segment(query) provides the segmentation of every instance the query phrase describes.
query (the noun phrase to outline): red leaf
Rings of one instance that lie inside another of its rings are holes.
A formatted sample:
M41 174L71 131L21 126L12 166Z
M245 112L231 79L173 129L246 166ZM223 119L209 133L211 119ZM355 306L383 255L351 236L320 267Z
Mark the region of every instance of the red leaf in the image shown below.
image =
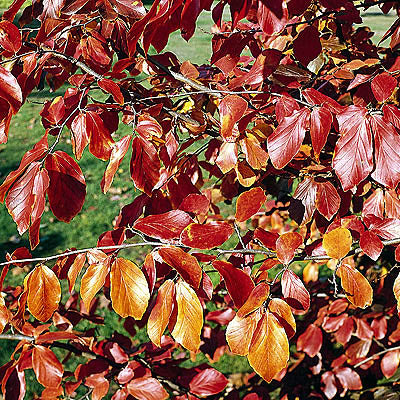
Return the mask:
M194 221L189 216L186 212L179 210L173 210L162 214L152 215L139 219L133 224L133 228L138 230L146 235L157 239L166 240L170 240L178 238L186 227Z
M50 180L50 184L47 192L50 206L53 213L59 220L69 223L82 208L86 194L86 185L84 177L79 166L69 155L62 151L56 151L55 153L49 154L46 158L45 167L48 172Z
M392 94L394 90L397 86L397 79L388 73L384 72L374 78L371 83L371 88L373 93L375 97L378 102L382 102L388 99Z
M282 263L287 265L294 259L295 253L297 249L303 242L303 237L299 233L295 232L288 232L283 234L277 239L276 243L276 247L277 257Z
M38 345L40 346L34 346L32 352L32 363L33 369L36 375L38 382L42 384L43 386L53 388L58 387L61 383L63 375L63 368L61 364L53 352L49 349L45 347Z
M245 113L247 109L247 101L237 95L228 95L222 99L219 105L219 111L221 122L221 136L228 142L235 142L239 134L239 133L235 125L242 117Z
M127 389L130 395L131 395L137 399L144 400L163 400L168 399L169 396L159 381L154 378L150 377L142 377L133 379L127 384Z
M215 162L223 173L225 174L235 167L237 163L238 152L236 143L224 142L220 147L218 156Z
M385 200L384 202L385 198L384 193L382 189L378 188L367 198L363 205L363 209L362 212L363 216L370 215L368 214L373 215L380 218L384 218Z
M397 370L399 366L400 360L400 350L396 350L390 351L384 355L382 359L380 364L383 375L388 379L394 375Z
M301 280L293 271L289 270L285 270L282 276L281 282L282 288L282 293L285 301L292 307L298 310L307 311L310 305L310 297L309 293Z
M21 47L22 43L21 34L18 28L13 24L6 20L0 21L0 46L5 50L2 52L5 56L9 57L13 55L18 52Z
M263 229L259 227L254 231L253 238L259 240L262 244L264 246L269 249L274 250L276 250L276 242L279 237L279 234L275 232L266 231Z
M206 196L199 194L189 194L181 203L178 208L186 212L191 212L195 214L207 214L208 211L210 206L210 202L208 198Z
M301 31L293 41L293 51L295 56L305 67L321 53L322 49L321 43L319 37L319 30L312 25L309 25Z
M337 385L336 380L334 375L332 371L328 371L324 373L323 373L321 377L321 382L325 385L322 389L325 395L329 400L333 398L336 395L337 391Z
M25 153L23 157L17 170L11 172L6 178L3 183L0 187L0 201L3 202L6 194L11 185L22 175L27 167L32 163L42 158L48 149L47 134L45 134L39 142L35 144L33 148Z
M11 108L13 115L18 111L22 104L23 98L21 89L18 83L16 78L6 69L2 66L0 66L0 97L7 101Z
M201 224L194 223L187 226L183 231L181 235L181 243L189 247L201 249L211 249L219 246L226 242L233 233L234 231L232 225L223 221L220 222L216 221L211 223Z
M99 87L105 91L107 93L111 94L116 102L123 106L124 103L124 98L121 92L120 88L118 84L109 79L102 79L98 81L98 83Z
M263 1L258 2L257 18L261 28L266 35L271 36L277 34L283 30L286 24L288 17L287 8L283 6L282 0L279 0L272 3L261 2Z
M375 147L375 169L371 176L379 183L391 189L395 189L400 181L400 154L398 150L400 147L400 137L393 126L390 124L380 115L374 115L370 116L369 120L374 137Z
M83 152L89 142L90 134L87 128L87 118L86 113L80 112L74 119L71 124L71 138L73 150L75 156L77 160L81 159Z
M220 372L212 368L208 368L203 370L199 373L191 380L189 384L190 392L196 395L201 397L210 396L218 393L225 389L228 383L228 379Z
M317 182L316 209L326 218L330 221L338 211L340 207L341 199L335 187L329 182Z
M334 115L341 113L346 108L341 105L336 101L330 97L312 88L307 88L302 92L307 102L308 102L314 105L324 106L324 108L328 109Z
M304 207L304 212L303 219L301 223L305 224L310 221L312 217L316 207L316 199L318 186L312 177L308 177L299 183L293 196L293 198L301 201Z
M342 391L341 396L345 396L344 395L347 390L358 390L362 389L362 385L361 380L358 374L353 370L347 367L343 367L345 368L340 368L334 371L336 376L341 384L344 390Z
M331 112L326 108L322 107L312 108L310 119L310 132L312 144L316 158L319 160L319 156L322 149L325 145L327 138L329 134L333 119Z
M293 158L297 154L304 139L307 130L309 126L309 122L310 112L308 108L305 107L300 110L294 112L291 116L285 117L272 134L268 138L268 151L271 161L275 168L280 169L284 168Z
M242 318L246 316L262 306L262 305L267 299L270 293L270 288L268 284L264 282L262 282L253 289L245 303L241 306L237 313L238 317Z
M379 238L375 233L369 231L365 231L365 232L361 234L360 241L360 246L363 251L372 259L375 261L378 259L383 249L383 244Z
M136 126L136 130L139 134L141 136L146 139L152 139L152 137L156 137L161 138L163 135L163 131L162 127L155 118L154 118L149 115L145 114L139 116L137 125Z
M132 156L130 166L131 177L136 187L150 196L152 191L159 180L160 176L160 170L161 164L156 150L153 144L140 136L135 136L132 141Z
M318 354L322 346L323 338L322 332L320 328L314 324L311 324L307 327L306 331L299 336L297 342L297 351L303 351L311 357L313 357Z
M131 135L127 135L119 141L113 145L113 148L111 153L110 160L101 182L101 186L103 193L107 193L112 183L114 176L120 165L128 149L131 139Z
M244 304L250 295L254 287L254 283L249 275L248 275L243 271L235 267L229 262L221 261L216 260L212 263L214 268L221 274L224 279L226 287L236 307L239 308Z
M373 168L372 151L372 139L370 125L366 117L367 109L362 107L354 106L349 106L345 111L337 116L341 136L336 144L335 152L332 164L335 171L342 185L344 191L354 188L369 175Z
M275 113L277 120L279 124L283 121L285 117L291 116L294 112L300 110L300 106L299 106L297 101L292 97L290 96L284 95L278 99L275 106Z
M170 246L172 247L163 247L158 250L159 254L165 263L174 268L182 277L185 281L195 288L199 288L200 283L202 278L202 270L198 262L195 257L187 253L180 248Z
M382 317L374 319L371 324L371 329L372 329L374 333L374 337L379 340L383 339L386 335L387 331L387 321L384 315Z
M240 194L237 200L236 205L236 210L235 217L237 222L244 222L258 212L265 201L266 200L266 196L263 189L259 187L256 187Z

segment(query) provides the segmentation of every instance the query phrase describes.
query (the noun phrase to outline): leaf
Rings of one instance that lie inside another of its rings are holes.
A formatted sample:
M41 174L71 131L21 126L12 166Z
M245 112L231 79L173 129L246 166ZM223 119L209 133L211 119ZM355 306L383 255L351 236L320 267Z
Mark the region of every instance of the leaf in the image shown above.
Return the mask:
M256 187L240 194L237 200L236 205L236 209L235 218L237 222L243 222L250 218L260 210L266 199L266 196L263 189L260 187Z
M131 380L127 385L127 390L130 395L139 400L165 400L169 398L168 394L158 380L152 377L139 377Z
M400 273L399 273L394 282L393 287L393 291L395 298L397 301L397 309L399 313L400 311Z
M110 259L106 257L103 261L90 264L82 277L81 281L80 290L80 294L86 308L89 309L92 300L97 293L104 285L107 274L108 276L110 265Z
M346 256L350 250L352 245L352 237L350 231L346 228L339 227L325 234L323 237L322 247L323 247L329 257L337 259L340 259Z
M336 395L337 391L337 385L336 381L335 376L332 371L328 371L324 373L323 373L321 377L321 383L325 384L324 385L322 389L325 395L329 400L333 398Z
M3 297L0 297L0 333L2 333L5 327L9 321L12 316L10 312L9 312L7 308Z
M249 275L248 275L243 271L233 266L231 263L223 261L215 260L212 264L215 269L221 274L224 279L227 290L233 301L236 307L239 308L244 304L250 295L254 287L254 283Z
M281 281L282 289L282 293L285 301L292 307L298 310L307 311L310 305L310 297L309 293L301 280L293 271L289 270L284 270Z
M318 29L311 25L309 25L301 31L293 41L293 51L295 56L305 67L321 53L322 49Z
M253 134L248 134L244 139L240 140L240 144L243 152L249 165L253 168L257 170L261 169L265 169L268 161L268 153L263 149L262 149L260 144L257 138Z
M167 280L159 287L156 302L152 310L148 319L147 328L147 333L150 339L156 346L161 347L161 338L168 324L173 308L174 304L175 290L175 286L172 280Z
M298 337L297 344L297 351L302 351L306 353L310 357L315 357L319 352L322 346L323 341L323 337L321 329L317 326L313 324L310 324L305 331Z
M89 133L86 125L87 119L86 113L80 112L73 120L71 124L71 138L73 150L75 156L77 160L81 159L83 152L89 142L90 137L90 133Z
M210 201L205 195L192 193L185 197L181 203L178 208L183 211L187 212L191 212L195 214L207 214L210 206Z
M373 93L375 97L378 102L382 102L388 99L392 94L394 90L397 86L397 79L388 73L384 72L379 74L372 79L371 84L371 88Z
M228 95L223 98L218 106L221 122L221 126L220 133L224 140L228 142L235 142L239 134L235 125L242 117L245 113L247 109L247 101L241 97L237 95Z
M398 350L393 350L388 352L382 357L380 365L383 375L388 379L392 377L398 369L400 361L400 350L396 349Z
M277 318L280 323L284 328L287 335L289 339L295 335L296 331L296 323L291 309L289 305L283 300L278 298L274 298L269 302L268 307L269 311Z
M276 250L276 242L279 237L279 234L275 232L267 231L259 227L254 231L253 238L254 239L256 239L262 243L262 245L269 249L274 250Z
M303 180L297 187L295 192L293 196L294 199L300 200L304 208L304 214L302 219L301 224L305 224L310 221L314 213L316 206L316 199L318 186L314 179L310 177Z
M325 145L329 134L333 119L331 112L327 108L321 107L317 107L312 109L310 117L310 132L313 149L317 160L318 160L322 149Z
M223 174L227 173L235 167L237 163L237 158L238 152L236 143L232 142L223 142L220 147L218 156L215 162L221 170Z
M344 390L342 391L341 396L345 396L344 395L347 390L359 390L363 388L361 381L360 376L353 370L347 367L343 367L336 370L335 369L335 374L338 379Z
M220 246L228 240L234 231L232 225L223 221L215 221L205 224L200 224L194 223L187 226L181 233L181 242L186 246L201 249L210 249Z
M32 351L32 365L36 376L39 383L46 387L53 388L60 386L62 380L63 374L63 367L53 352L49 349L43 346L35 345Z
M286 367L289 357L289 343L284 329L275 317L268 310L263 316L258 325L253 337L248 356L249 363L256 372L265 380L269 383L280 371Z
M210 396L217 394L224 390L227 385L229 381L222 373L218 371L213 368L206 368L200 372L190 381L189 386L190 392L197 396L203 397Z
M227 327L226 332L226 339L230 349L232 353L244 356L249 353L251 343L253 335L257 327L258 322L261 318L261 314L259 310L254 313L252 313L242 318L237 315L230 321Z
M175 325L171 333L172 337L185 348L196 353L198 351L200 344L200 336L203 324L203 310L200 302L195 292L187 283L182 280L179 280L176 285L177 318Z
M372 304L373 291L371 286L368 281L361 273L351 266L346 264L342 264L337 270L336 273L341 279L342 288L344 289L347 298L354 306L362 308L366 308Z
M366 116L367 112L367 108L356 106L349 106L346 110L337 116L339 124L339 131L341 135L336 144L332 165L342 185L344 191L353 189L370 174L373 168L372 151L372 138L370 125Z
M361 234L359 243L361 248L369 257L375 261L378 259L384 247L382 242L379 238L375 233L368 231L366 231Z
M397 150L400 145L400 138L394 127L390 124L380 115L372 115L369 119L374 136L375 148L375 169L371 176L375 180L390 189L395 189L400 181L400 155Z
M79 166L69 155L62 151L57 151L46 156L45 167L49 175L50 183L47 191L50 207L54 215L60 220L64 222L70 222L81 210L85 200L86 192L86 182Z
M101 183L101 188L103 193L107 193L112 183L114 176L118 169L128 149L130 142L132 136L128 135L121 139L121 140L114 144L112 150L109 163L104 173Z
M187 283L197 289L199 287L202 277L202 270L197 260L194 256L190 255L180 248L171 246L172 247L163 247L158 250L159 255L160 255L164 262L175 269Z
M0 45L4 50L3 54L9 57L16 54L22 45L22 41L21 34L18 28L14 24L6 20L0 21Z
M123 318L129 316L140 320L146 310L150 296L147 281L142 271L131 261L121 258L116 258L111 267L110 281L111 287L110 295L113 309Z
M29 165L34 162L42 158L48 149L47 134L45 134L40 141L36 143L32 149L26 152L23 156L19 166L17 170L13 171L9 174L7 176L3 183L0 187L0 201L3 202L5 197L8 190L11 186L24 172Z
M292 115L284 118L272 134L268 138L267 142L268 146L268 153L272 163L275 168L280 169L284 168L293 158L297 154L304 139L307 130L309 126L309 122L310 112L308 108L304 107L298 111L294 111Z
M270 288L268 284L264 282L262 282L253 289L245 303L241 306L237 313L238 317L242 318L246 316L255 310L261 307L262 305L267 299L270 293Z
M268 36L277 35L285 28L288 17L287 7L282 5L284 4L282 0L279 0L273 3L260 2L258 3L257 18L260 26L263 32Z
M121 105L125 104L124 103L124 98L121 92L120 88L118 84L109 79L102 79L97 82L100 88L113 96L114 101Z
M42 322L49 320L58 307L61 297L61 288L59 280L53 271L43 264L39 264L27 277L24 283L25 289L28 293L27 298L27 305L30 313L37 319Z
M73 291L77 276L78 276L82 269L85 263L86 259L86 253L82 253L77 255L68 271L67 278L68 276L69 290L71 294Z
M21 89L17 80L9 71L2 66L0 66L0 97L4 99L10 106L13 114L16 114L21 106L23 101L23 97Z
M283 264L287 265L294 259L295 253L297 249L303 242L303 237L299 233L295 232L288 232L283 234L277 239L276 243L276 247L277 257Z
M317 209L326 219L331 220L338 211L340 207L341 199L335 187L329 182L317 182L317 189L316 200L315 204Z
M134 183L135 187L150 196L155 186L158 182L160 178L160 170L161 166L157 151L153 144L148 140L140 136L137 136L132 139L132 155L130 165L130 169L131 177Z
M182 232L187 226L193 222L192 218L185 212L180 210L173 210L165 213L154 215L150 215L144 218L140 218L133 224L133 228L138 230L146 235L157 239L168 240L179 238Z

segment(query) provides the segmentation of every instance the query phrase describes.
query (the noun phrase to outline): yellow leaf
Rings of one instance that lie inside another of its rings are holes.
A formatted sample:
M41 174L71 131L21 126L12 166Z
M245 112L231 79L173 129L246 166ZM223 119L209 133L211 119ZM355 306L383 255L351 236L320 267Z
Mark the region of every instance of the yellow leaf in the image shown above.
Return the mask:
M342 264L337 270L337 274L341 279L341 283L343 288L346 293L346 297L353 305L357 307L364 308L372 304L373 292L372 288L370 284L366 278L357 270L351 266L347 264Z
M351 249L352 241L352 237L350 231L346 228L339 227L327 233L323 236L323 240L322 245L328 256L336 259L340 259L346 256Z
M287 336L283 327L272 313L266 312L258 324L257 330L254 334L252 342L250 346L250 351L248 355L248 360L253 369L265 380L269 383L279 372L287 366L287 362L289 358L289 345Z
M257 326L257 324L261 317L261 313L258 309L257 311L243 318L236 315L234 319L231 321L229 323L226 330L226 339L231 351L235 354L244 356L248 354L251 342L252 337Z
M281 324L284 328L288 337L290 338L293 337L296 331L296 324L291 308L284 300L277 298L272 298L268 306L269 311L271 311L278 319Z
M0 333L2 333L5 327L9 321L11 314L8 310L5 304L4 298L0 296Z
M150 296L147 281L142 271L131 261L121 258L117 258L113 263L111 269L111 275L110 279L111 289L110 295L113 309L123 318L130 316L136 319L141 319L147 307Z
M103 286L105 282L106 277L109 271L109 266L110 262L108 257L102 262L92 264L91 263L82 277L80 289L80 294L86 308L89 309L92 299Z
M27 293L27 303L30 313L37 319L42 322L47 321L53 315L54 311L58 309L58 305L61 298L61 287L58 278L52 270L43 264L39 264L25 280L24 282Z
M159 288L157 297L156 302L150 314L147 325L147 332L150 339L153 343L159 347L161 347L161 338L167 326L173 309L175 292L175 288L174 284L172 280L166 280Z
M395 280L394 282L393 289L394 295L397 301L397 308L399 313L400 307L400 272L399 274Z
M200 302L194 290L190 286L189 284L180 279L176 285L177 318L177 320L171 334L175 340L188 350L195 352L197 351L200 345L200 336L203 324L203 310Z

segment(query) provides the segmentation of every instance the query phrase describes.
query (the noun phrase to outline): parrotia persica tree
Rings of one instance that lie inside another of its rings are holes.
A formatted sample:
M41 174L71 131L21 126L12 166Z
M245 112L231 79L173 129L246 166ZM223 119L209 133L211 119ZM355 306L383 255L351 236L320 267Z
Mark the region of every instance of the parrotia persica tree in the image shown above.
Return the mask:
M400 202L397 189L400 178L400 118L398 80L400 73L400 18L381 38L389 47L373 44L369 28L354 26L362 22L360 12L378 4L382 13L399 12L398 1L314 0L157 0L146 8L137 0L35 0L23 10L24 0L15 0L0 21L0 142L7 143L10 122L32 92L46 85L65 93L45 103L41 111L42 135L0 185L0 195L20 234L28 232L31 249L18 248L1 263L0 337L19 340L10 360L0 370L3 398L23 400L26 392L25 371L32 369L43 390L40 398L144 399L148 400L209 398L220 399L330 399L357 391L361 398L383 398L397 388L391 379L400 363L400 277L395 267L400 258ZM106 194L124 157L129 159L133 196L90 249L69 249L38 260L30 254L40 241L40 223L46 204L57 219L68 223L81 211L86 195L85 173L78 164L85 151L108 163L100 184ZM189 44L202 10L212 10L212 55L209 64L195 65L163 50L171 33L178 30ZM225 353L246 357L254 372L236 383L211 366ZM99 340L94 328L103 322L98 307L105 307L119 315L127 332ZM23 266L30 269L19 287L6 286L7 274ZM140 246L148 251L144 259L129 260L125 249ZM211 362L188 367L200 351ZM146 343L131 340L139 329L149 335ZM69 152L58 149L61 142L71 144ZM122 125L129 127L129 135L120 134Z

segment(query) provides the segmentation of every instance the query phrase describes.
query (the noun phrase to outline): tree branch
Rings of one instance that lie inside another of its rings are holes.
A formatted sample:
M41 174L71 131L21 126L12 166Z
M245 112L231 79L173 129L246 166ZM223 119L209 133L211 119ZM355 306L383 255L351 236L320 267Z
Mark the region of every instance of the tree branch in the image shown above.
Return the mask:
M34 337L29 336L21 334L0 334L0 340L16 340L20 341L22 340L33 341L35 340Z
M357 368L366 363L370 361L375 359L377 357L386 353L397 350L400 350L400 346L396 346L396 347L386 349L379 352L365 359L354 365L354 368Z

